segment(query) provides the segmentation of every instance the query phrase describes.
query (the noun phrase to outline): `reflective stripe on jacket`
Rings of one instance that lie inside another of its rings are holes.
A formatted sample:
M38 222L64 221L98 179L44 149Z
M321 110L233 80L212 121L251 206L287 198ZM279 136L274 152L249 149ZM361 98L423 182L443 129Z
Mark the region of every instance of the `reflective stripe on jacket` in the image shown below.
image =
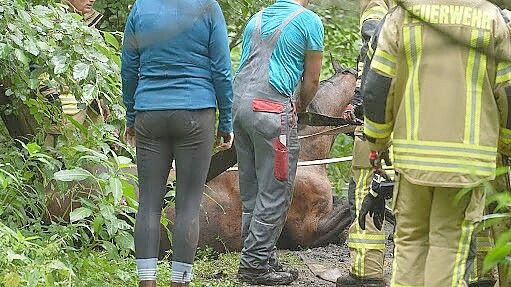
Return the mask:
M497 147L508 150L511 143L511 122L508 111L508 100L511 95L511 38L499 8L486 1L418 1L407 1L404 7L399 7L387 18L380 34L371 69L381 77L393 79L384 98L383 105L376 105L371 100L366 106L371 112L366 111L365 132L370 137L384 141L393 136L395 167L414 184L453 187L465 187L477 185L482 181L495 178ZM367 89L376 88L378 82L373 83Z

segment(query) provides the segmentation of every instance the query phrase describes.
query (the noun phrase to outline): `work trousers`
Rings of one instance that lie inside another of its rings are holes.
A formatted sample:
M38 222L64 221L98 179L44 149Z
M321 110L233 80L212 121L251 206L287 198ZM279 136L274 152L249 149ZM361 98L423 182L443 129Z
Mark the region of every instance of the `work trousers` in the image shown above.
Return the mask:
M484 208L484 191L482 187L473 188L459 199L461 188L432 187L413 184L401 174L396 179L397 186L394 191L393 205L397 224L396 228L393 270L391 285L397 287L405 286L456 287L467 286L468 278L471 271L471 262L467 262L474 230L477 223L481 221Z
M285 224L292 198L293 184L295 178L298 159L299 147L294 109L290 98L276 94L272 95L272 100L252 98L247 94L243 101L234 101L234 122L235 144L237 150L239 173L239 180L242 205L242 239L244 246L241 254L240 267L252 269L265 270L269 268L270 260L275 259L275 246Z

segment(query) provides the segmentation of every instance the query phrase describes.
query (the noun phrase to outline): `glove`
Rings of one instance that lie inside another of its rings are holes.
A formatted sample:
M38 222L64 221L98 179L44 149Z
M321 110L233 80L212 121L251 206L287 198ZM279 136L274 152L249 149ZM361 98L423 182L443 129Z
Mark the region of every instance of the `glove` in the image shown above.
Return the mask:
M353 112L355 116L355 118L360 120L363 121L364 117L363 105L361 104L357 104L359 105L354 105L353 110Z
M372 167L376 170L380 170L382 165L381 164L382 159L385 163L387 167L392 165L392 163L390 159L388 148L387 150L381 152L377 152L373 150L370 152L369 156L369 160ZM383 174L388 181L389 179L385 174Z
M380 174L374 172L369 193L365 196L360 209L358 220L359 225L363 231L365 228L365 224L367 213L373 218L373 222L375 226L378 230L381 230L383 224L385 211L385 200L386 194L380 188L383 178Z

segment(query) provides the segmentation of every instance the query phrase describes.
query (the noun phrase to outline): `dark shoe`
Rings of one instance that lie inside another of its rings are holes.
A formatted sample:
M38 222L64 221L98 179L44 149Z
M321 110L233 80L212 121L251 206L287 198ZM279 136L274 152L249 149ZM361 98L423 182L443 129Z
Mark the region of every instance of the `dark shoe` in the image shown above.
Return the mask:
M189 283L179 283L171 282L171 285L169 286L174 287L188 287L189 285Z
M156 285L156 281L154 280L143 280L145 281L140 281L139 283L139 287L155 287Z
M285 272L290 273L293 277L293 281L297 279L299 274L298 269L295 268L291 266L283 264L282 264L278 261L273 264L270 264L270 265L275 271L280 272Z
M338 278L336 283L336 287L385 287L385 281L382 279L370 278L363 278L350 274L350 275L343 277Z
M285 272L278 272L271 268L268 270L261 271L261 270L243 268L239 268L238 272L237 277L239 281L254 285L265 285L269 286L282 285L288 285L295 280L292 274Z
M496 281L492 280L481 280L471 283L469 283L468 287L493 287L496 283Z

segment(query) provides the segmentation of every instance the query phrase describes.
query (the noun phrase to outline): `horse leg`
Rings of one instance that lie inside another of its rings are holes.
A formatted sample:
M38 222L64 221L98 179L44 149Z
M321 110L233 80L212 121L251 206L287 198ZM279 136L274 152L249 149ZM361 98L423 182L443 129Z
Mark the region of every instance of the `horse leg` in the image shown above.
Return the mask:
M351 224L351 220L349 207L346 202L341 202L336 204L331 212L319 220L317 230L318 235L312 244L312 247L324 246L330 243L339 243L345 240L345 238L341 239L343 231L348 228Z

